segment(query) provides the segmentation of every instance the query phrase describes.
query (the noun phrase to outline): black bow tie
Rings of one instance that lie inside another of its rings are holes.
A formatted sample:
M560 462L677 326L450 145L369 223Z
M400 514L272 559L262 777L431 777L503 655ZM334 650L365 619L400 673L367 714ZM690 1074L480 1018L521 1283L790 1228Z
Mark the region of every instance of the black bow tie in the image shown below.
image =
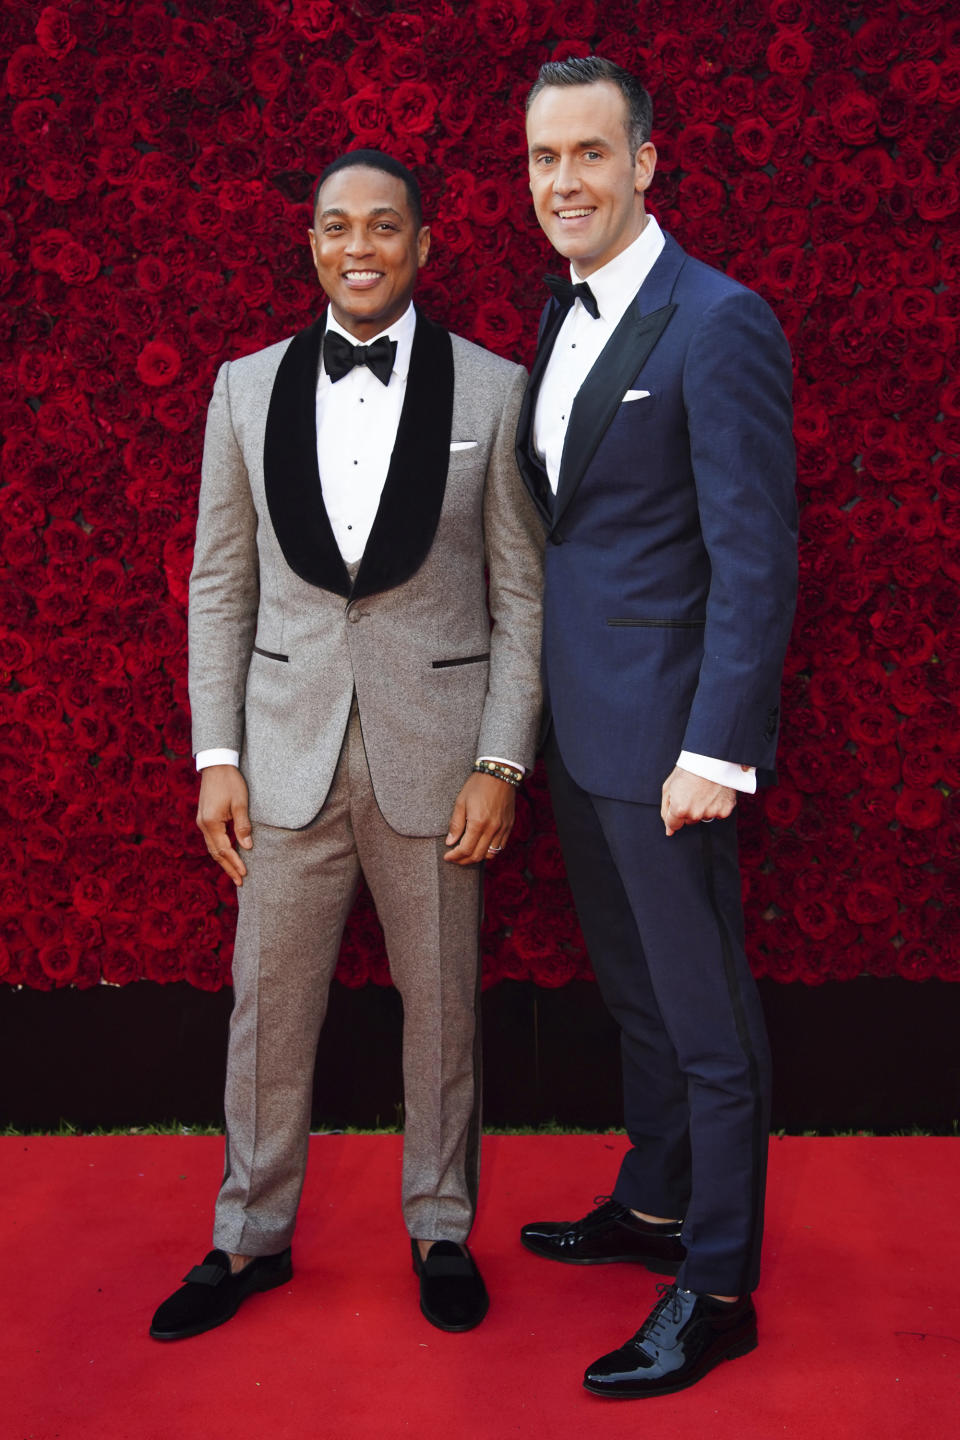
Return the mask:
M332 382L336 383L358 365L366 365L384 385L388 384L393 369L398 343L383 335L370 345L354 344L338 333L331 331L324 336L323 355L325 368Z
M545 284L564 309L569 309L578 297L584 307L593 318L599 318L599 309L593 293L586 281L575 284L563 277L548 275L543 278Z

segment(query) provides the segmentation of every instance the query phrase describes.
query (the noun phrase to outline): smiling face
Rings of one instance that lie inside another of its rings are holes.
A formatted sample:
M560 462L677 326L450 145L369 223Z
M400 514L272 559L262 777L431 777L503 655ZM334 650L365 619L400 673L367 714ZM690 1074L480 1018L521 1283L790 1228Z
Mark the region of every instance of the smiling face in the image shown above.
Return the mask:
M316 271L337 322L361 342L374 337L401 316L410 304L418 270L428 257L430 236L428 226L416 229L403 180L368 166L357 165L338 170L323 183L317 197L314 227L308 233Z
M526 116L530 187L538 222L557 251L571 261L583 279L615 257L638 237L646 224L643 196L653 177L657 154L651 142L641 145L633 158L628 135L628 111L625 97L614 83L605 81L582 85L547 85L535 97Z

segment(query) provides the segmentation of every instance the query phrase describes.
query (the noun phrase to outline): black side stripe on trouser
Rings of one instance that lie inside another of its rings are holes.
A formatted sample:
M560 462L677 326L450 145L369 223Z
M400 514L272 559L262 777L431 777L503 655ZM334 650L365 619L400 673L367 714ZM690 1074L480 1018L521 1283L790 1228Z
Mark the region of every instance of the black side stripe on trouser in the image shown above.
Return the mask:
M254 645L253 648L253 653L257 654L265 658L284 663L288 663L290 657L276 652L271 652Z
M444 668L449 668L488 661L490 657L490 651L485 653L469 656L431 662L431 668L437 669Z
M646 619L624 618L608 618L605 623L609 626L618 627L673 628L705 628L706 621L702 619Z
M752 1141L751 1221L752 1242L749 1264L756 1271L758 1245L761 1238L758 1234L758 1219L761 1213L760 1181L763 1170L761 1145L768 1143L768 1137L762 1133L763 1108L759 1101L761 1094L759 1066L750 1034L734 960L728 928L716 897L713 840L709 832L702 831L703 861L708 899L715 917L720 938L725 976L734 1016L736 1032L748 1065L752 1090L758 1101L755 1110ZM748 1277L746 1273L741 1291L745 1290Z

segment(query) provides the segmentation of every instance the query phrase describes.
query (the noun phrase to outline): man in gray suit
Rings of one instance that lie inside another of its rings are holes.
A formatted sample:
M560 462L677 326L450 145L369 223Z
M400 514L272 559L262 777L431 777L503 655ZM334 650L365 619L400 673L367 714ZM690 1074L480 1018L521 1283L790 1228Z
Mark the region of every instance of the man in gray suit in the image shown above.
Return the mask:
M209 411L190 602L190 694L201 787L198 820L210 853L240 889L226 1095L227 1163L216 1209L214 1249L155 1314L150 1333L158 1340L186 1338L225 1322L249 1294L286 1283L292 1274L290 1246L306 1163L315 1051L346 917L362 870L384 927L392 976L403 998L405 1126L402 1202L425 1317L443 1330L469 1330L483 1319L489 1300L466 1242L475 1209L479 1155L477 995L482 863L504 848L513 822L515 785L532 762L539 708L541 529L516 467L513 444L525 371L430 323L411 303L416 276L430 249L416 181L403 165L375 151L354 151L332 162L318 184L310 245L329 307L308 330L220 369Z

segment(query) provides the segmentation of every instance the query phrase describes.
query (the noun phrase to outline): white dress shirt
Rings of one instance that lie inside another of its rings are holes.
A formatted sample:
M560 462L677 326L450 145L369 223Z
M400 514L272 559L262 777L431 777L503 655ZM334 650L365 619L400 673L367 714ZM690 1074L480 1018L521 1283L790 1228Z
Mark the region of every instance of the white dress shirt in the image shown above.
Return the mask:
M365 365L357 365L334 384L321 358L316 395L317 456L324 504L344 562L350 564L361 560L378 510L394 447L405 394L416 323L415 307L411 304L403 315L385 330L364 343L371 344L382 335L396 342L397 350L387 386ZM198 771L216 764L240 765L238 751L222 748L197 751L196 764ZM328 307L325 333L337 333L354 345L357 339L339 325ZM481 757L510 765L522 773L525 768L499 757Z
M385 386L366 365L358 365L334 384L321 363L316 394L317 454L324 502L337 543L346 564L361 559L377 512L394 447L405 393L416 322L413 305L382 334L398 344L389 383ZM354 345L358 342L327 312L326 334L337 333ZM372 345L379 335L364 343Z
M587 278L600 314L594 319L577 296L559 331L541 383L534 420L534 447L545 466L552 492L557 492L562 454L573 401L586 378L664 248L665 238L655 218L649 214L644 229L634 242ZM756 769L742 770L739 764L682 751L676 763L688 772L742 792L756 792ZM571 264L571 279L576 283L583 279Z

